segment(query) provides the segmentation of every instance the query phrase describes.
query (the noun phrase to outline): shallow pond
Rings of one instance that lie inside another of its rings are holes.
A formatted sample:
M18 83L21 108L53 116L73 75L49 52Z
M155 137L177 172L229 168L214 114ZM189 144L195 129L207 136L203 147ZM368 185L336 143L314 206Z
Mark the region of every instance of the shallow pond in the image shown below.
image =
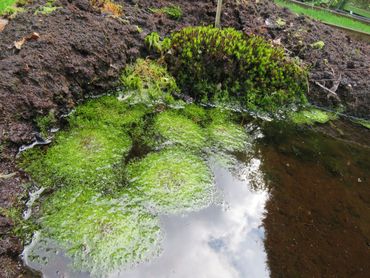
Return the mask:
M24 166L38 183L46 188L32 210L34 221L41 227L24 253L24 261L31 268L42 273L46 277L253 277L324 273L328 265L335 265L343 273L350 273L354 268L360 271L368 271L370 223L369 203L370 199L369 181L370 157L367 131L339 121L314 129L306 126L300 127L288 122L269 122L223 109L206 109L192 105L174 109L161 107L122 106L110 97L101 102L92 102L81 108L71 117L69 130L57 136L55 143L47 149L34 151L26 155ZM352 266L335 264L349 258L349 254L357 259ZM355 131L362 133L355 142L348 140L346 133ZM339 140L332 137L336 131L340 133ZM102 112L109 108L109 117Z

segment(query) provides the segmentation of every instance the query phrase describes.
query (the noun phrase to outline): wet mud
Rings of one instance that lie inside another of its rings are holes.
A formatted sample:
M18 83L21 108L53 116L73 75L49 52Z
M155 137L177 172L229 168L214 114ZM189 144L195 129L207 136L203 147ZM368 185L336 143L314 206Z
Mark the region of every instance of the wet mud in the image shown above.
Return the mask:
M138 57L148 55L144 46L144 35L156 30L163 36L188 25L209 25L214 21L216 1L159 1L135 0L119 1L124 7L124 15L118 19L101 13L90 6L87 0L58 0L57 5L61 7L50 16L34 15L35 8L46 1L34 1L29 10L10 20L0 33L0 133L1 149L0 174L7 177L0 177L0 206L5 209L23 205L27 197L26 190L22 185L28 179L16 166L14 162L18 147L34 140L38 132L35 121L38 116L46 115L51 111L58 119L89 97L102 94L113 88L117 77L123 67ZM369 203L368 177L362 163L350 164L344 175L329 166L323 167L322 162L304 161L306 167L293 168L298 164L297 155L274 149L280 144L266 141L265 156L265 165L284 181L284 187L272 182L273 197L267 205L268 213L265 222L267 233L266 245L272 277L321 276L337 276L343 273L355 277L366 272L369 259L369 227L367 227L369 212L364 205ZM301 59L311 68L309 100L318 105L328 107L334 104L345 105L345 113L369 118L370 105L369 88L370 45L353 39L340 31L303 17L298 17L286 10L278 8L270 1L239 1L239 5L231 1L226 1L222 19L224 25L264 36L285 47L290 54ZM26 273L20 264L18 257L22 249L22 243L12 235L11 228L15 225L4 213L0 213L0 265L6 267L0 277L35 276ZM337 128L331 128L327 133L344 141L362 145L368 143L369 134L355 128L353 133L344 136ZM171 4L179 5L185 15L179 20L169 19L165 14L152 14L149 9L162 7ZM36 40L27 41L20 50L14 48L14 43L36 31L41 36ZM325 41L324 49L315 49L311 45L318 41ZM318 85L336 89L334 95ZM284 25L275 24L279 17L285 21ZM348 162L347 156L337 159ZM348 153L348 157L354 157L353 153ZM352 263L345 263L346 258Z

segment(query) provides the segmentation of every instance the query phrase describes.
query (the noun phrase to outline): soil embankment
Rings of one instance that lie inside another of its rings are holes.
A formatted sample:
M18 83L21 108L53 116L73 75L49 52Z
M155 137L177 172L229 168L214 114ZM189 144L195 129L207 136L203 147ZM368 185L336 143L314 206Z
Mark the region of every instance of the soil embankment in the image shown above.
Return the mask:
M34 140L36 132L35 119L52 111L57 118L69 112L76 104L93 95L99 95L113 88L117 77L124 66L138 57L146 55L144 44L144 37L155 30L164 36L175 30L188 25L208 25L213 23L216 7L215 1L200 0L178 1L163 1L134 0L118 1L124 6L124 14L120 19L104 14L90 6L89 0L60 0L55 3L61 7L50 15L34 14L36 7L46 1L34 1L27 12L19 14L7 24L0 34L0 129L1 151L0 174L5 176L0 178L0 207L10 208L23 203L26 198L22 184L28 178L19 172L14 163L16 151L21 144L29 143ZM300 57L310 68L310 91L308 95L312 103L327 107L333 104L344 104L346 114L370 118L370 45L352 39L339 31L317 22L295 16L286 10L277 8L271 1L255 1L226 1L223 13L223 26L230 26L248 33L259 34L283 46L293 56ZM9 234L13 223L5 217L0 216L0 265L5 267L6 277L17 277L23 271L18 261L18 256L22 248L20 242ZM179 20L170 19L164 14L153 14L149 9L171 5L179 5L183 11L183 17ZM34 32L40 36L25 42L20 49L14 48L14 42L18 41ZM318 48L314 43L324 41L324 47Z

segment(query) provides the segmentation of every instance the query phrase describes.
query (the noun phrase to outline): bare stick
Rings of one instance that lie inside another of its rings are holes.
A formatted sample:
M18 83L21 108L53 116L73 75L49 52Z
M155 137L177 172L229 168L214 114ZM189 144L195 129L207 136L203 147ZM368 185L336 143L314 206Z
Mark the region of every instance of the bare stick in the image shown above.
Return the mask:
M222 4L222 0L218 0L217 7L216 15L215 26L216 28L220 28L221 26L220 22L221 18Z

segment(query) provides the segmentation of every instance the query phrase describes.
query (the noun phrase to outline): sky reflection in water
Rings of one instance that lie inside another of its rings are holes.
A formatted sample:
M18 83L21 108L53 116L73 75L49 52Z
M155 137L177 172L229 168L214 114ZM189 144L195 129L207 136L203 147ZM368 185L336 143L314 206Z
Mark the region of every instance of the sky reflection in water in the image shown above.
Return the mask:
M260 167L261 160L254 158L246 165L239 167L237 171L232 171L213 162L212 168L217 188L221 191L222 204L215 204L205 209L182 216L177 215L161 216L161 227L165 234L163 242L163 252L159 257L138 265L129 270L120 271L112 274L108 278L137 278L148 277L163 278L167 277L184 278L194 277L201 278L268 277L269 271L266 263L267 259L263 244L264 236L264 230L262 226L265 204L268 198L268 194L264 187L264 183ZM28 262L26 255L26 263L35 269L41 270L45 278L64 277L72 277L76 278L89 277L87 273L79 272L71 269L70 259L66 257L62 251L52 254L40 249L39 255L47 255L48 259L47 265ZM37 241L32 244L37 246ZM29 249L33 249L30 245Z
M121 277L176 277L180 278L197 277L227 278L242 277L268 277L269 273L266 262L266 255L263 244L264 236L264 230L262 224L264 209L268 196L268 192L262 189L252 190L252 180L259 188L263 188L263 179L259 168L260 160L252 159L250 163L238 173L239 177L234 176L227 168L214 165L212 170L215 174L216 185L222 192L224 202L223 205L214 205L199 212L192 213L185 216L161 216L161 223L165 236L162 255L148 263L144 263L129 271L124 271L111 275L112 278Z

